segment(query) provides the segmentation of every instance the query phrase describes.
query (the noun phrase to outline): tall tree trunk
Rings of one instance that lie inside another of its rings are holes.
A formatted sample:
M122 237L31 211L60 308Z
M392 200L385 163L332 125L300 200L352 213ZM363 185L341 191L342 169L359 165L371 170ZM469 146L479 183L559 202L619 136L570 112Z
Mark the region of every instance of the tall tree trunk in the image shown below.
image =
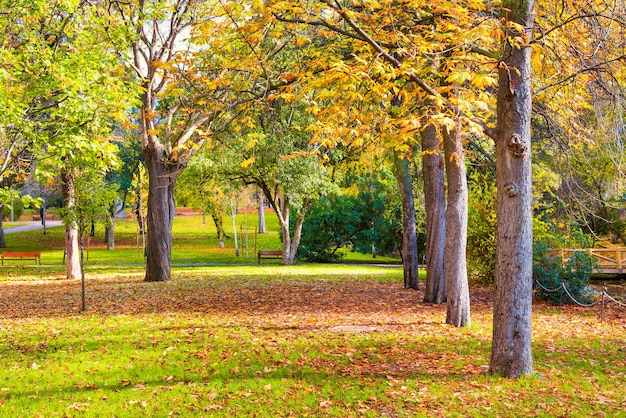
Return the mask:
M225 248L225 238L227 238L224 228L223 223L222 213L221 209L218 210L217 208L213 207L210 214L216 227L217 235L219 242L219 248Z
M176 175L171 170L171 166L164 160L165 150L158 145L154 146L144 147L143 151L149 178L149 186L147 218L146 272L145 281L166 281L171 279L172 226L175 213L174 190Z
M402 202L403 233L402 248L402 259L404 275L404 285L405 289L419 289L418 264L417 237L416 228L414 199L408 159L404 156L400 156L396 151L394 157L395 174L399 189Z
M531 49L529 45L514 47L507 41L503 61L499 67L499 88L497 98L496 164L497 180L497 245L496 254L493 332L490 368L491 373L507 377L515 377L533 373L531 337L532 289L532 204L531 143L530 131L532 107L531 86ZM530 38L534 19L534 0L505 0L502 7L510 10L508 18L526 28L526 33L509 32L508 37L518 36Z
M66 279L73 279L81 277L79 238L79 233L77 224L73 221L68 221L65 225L65 248L66 270ZM75 192L74 179L72 175L64 172L61 176L62 184L62 197L64 206L67 211L71 212L75 205Z
M6 248L6 244L4 231L3 222L4 214L3 212L4 208L4 204L0 204L0 248Z
M446 208L444 180L444 162L439 147L439 140L436 127L428 124L422 132L422 149L424 154L422 158L424 185L424 192L426 219L426 282L424 298L424 302L440 304L446 301L446 285L444 256L445 240L445 212Z
M115 206L113 206L110 211L108 217L109 215L108 223L105 229L105 239L107 246L107 250L113 251L115 246L115 227L114 223L115 219Z
M260 234L264 234L266 233L265 210L265 200L263 195L260 191L258 194L258 202L259 206L258 211L258 233Z
M282 238L283 253L282 257L281 264L286 265L292 265L294 261L294 257L292 257L291 234L289 226L290 220L290 204L289 199L284 195L280 205L279 221L281 226Z
M470 304L467 271L466 254L468 214L468 189L466 176L464 152L459 127L451 132L443 131L445 167L448 190L447 194L446 221L445 258L445 271L447 295L447 308L446 323L459 327L470 325Z

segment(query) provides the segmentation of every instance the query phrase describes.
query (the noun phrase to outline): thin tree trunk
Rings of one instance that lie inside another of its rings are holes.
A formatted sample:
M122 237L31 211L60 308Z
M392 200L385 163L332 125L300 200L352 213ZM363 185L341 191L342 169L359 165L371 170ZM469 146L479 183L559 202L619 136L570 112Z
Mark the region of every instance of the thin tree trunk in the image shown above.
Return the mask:
M424 194L426 218L426 282L424 298L424 302L440 304L446 301L446 285L444 256L445 240L445 213L446 209L444 179L444 162L439 147L439 140L436 127L429 124L422 132L422 149L424 153L422 158L424 185Z
M219 248L225 248L225 241L226 235L223 224L222 214L221 210L214 209L211 210L211 216L216 227L217 235L219 242Z
M466 255L468 212L468 191L465 170L465 162L463 146L459 126L453 132L443 131L446 177L448 185L446 215L445 271L447 295L447 308L446 323L459 327L470 325L470 304L467 271Z
M146 272L145 281L166 281L171 279L172 226L175 213L175 206L173 197L176 177L170 170L169 166L162 156L165 155L165 150L158 146L144 147L144 154L149 180L148 208L147 215Z
M115 233L114 223L115 219L115 206L113 206L109 212L108 217L109 215L108 223L105 229L105 241L107 245L107 250L113 251L115 246L115 239L114 241Z
M77 224L73 221L68 221L65 225L65 246L66 276L67 279L73 279L81 277L80 260L79 233ZM64 207L71 213L75 205L75 196L74 179L72 175L67 173L62 173L62 195Z
M265 210L265 201L264 197L262 193L258 193L258 202L259 206L258 211L258 233L260 234L264 234L266 233Z
M291 248L291 235L289 227L290 219L290 204L289 199L284 195L281 201L279 221L281 226L283 250L283 253L281 263L283 265L293 265L294 260L291 256L292 253Z
M497 246L496 253L493 333L490 366L491 373L511 378L533 373L531 338L532 292L532 199L531 146L530 130L532 106L531 87L531 49L529 45L514 48L507 41L504 55L505 59L499 67L499 87L497 99L496 169L497 173ZM507 36L530 37L534 19L534 0L507 0L502 5L509 10L508 19L525 27L527 33L521 34L514 32Z
M408 159L395 152L394 157L395 174L399 189L402 202L403 233L402 248L402 259L404 275L404 287L407 289L419 289L418 264L417 237L416 228L414 199Z

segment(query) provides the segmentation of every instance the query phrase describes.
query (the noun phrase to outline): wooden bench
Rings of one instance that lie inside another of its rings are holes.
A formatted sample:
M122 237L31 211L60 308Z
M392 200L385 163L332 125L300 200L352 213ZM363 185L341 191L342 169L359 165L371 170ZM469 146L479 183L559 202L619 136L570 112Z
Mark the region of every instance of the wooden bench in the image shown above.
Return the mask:
M53 220L55 219L54 214L46 214L45 217L46 220ZM39 221L41 220L41 216L39 215L32 215L32 220L35 221Z
M33 260L41 264L40 255L41 257L41 252L2 252L1 258L3 266L5 260Z
M261 258L282 258L283 252L280 250L259 250L258 253L258 264L262 263L261 262Z

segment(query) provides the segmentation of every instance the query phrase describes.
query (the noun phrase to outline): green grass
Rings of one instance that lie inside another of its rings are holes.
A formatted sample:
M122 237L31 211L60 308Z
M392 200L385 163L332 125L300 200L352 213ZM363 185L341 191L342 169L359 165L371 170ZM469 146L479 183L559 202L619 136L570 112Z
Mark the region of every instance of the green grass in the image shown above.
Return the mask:
M225 248L220 248L214 223L209 218L204 223L201 216L180 216L174 218L173 236L172 265L176 266L185 265L253 265L257 263L256 252L261 249L281 249L278 221L275 215L269 213L266 218L268 232L264 234L256 234L256 214L237 214L239 256L236 254L234 235L230 218L225 218L224 224L228 237L225 241ZM107 250L103 239L104 227L97 224L94 238L86 237L84 250L86 269L113 267L122 265L143 266L145 262L143 255L143 243L135 219L115 220L115 251ZM41 251L43 268L32 267L33 262L23 261L11 261L3 271L5 277L18 277L26 268L28 277L33 270L35 276L46 270L53 277L63 273L64 233L63 227L47 228L45 236L42 230L30 231L6 235L7 251ZM349 252L344 261L351 263L399 263L399 259L388 257L377 257ZM263 265L280 265L280 259L263 259Z
M220 253L211 225L202 224L200 217L176 218L175 233L173 279L163 283L143 283L143 258L137 253L135 224L131 220L118 222L116 251L106 251L101 243L92 243L87 270L87 312L79 313L80 281L62 280L62 228L6 236L13 250L43 250L44 266L22 264L2 267L0 286L0 417L74 417L197 416L254 417L309 416L318 417L511 416L626 416L626 347L625 332L626 314L613 306L606 309L604 322L600 312L538 303L534 308L533 341L536 375L515 380L488 375L491 327L491 289L472 288L472 327L458 329L444 324L446 306L422 305L423 292L402 289L402 269L372 264L301 264L286 267L269 260L258 266L255 260L234 256L233 246ZM264 249L279 249L277 233L259 237ZM366 332L349 332L345 326L356 326Z

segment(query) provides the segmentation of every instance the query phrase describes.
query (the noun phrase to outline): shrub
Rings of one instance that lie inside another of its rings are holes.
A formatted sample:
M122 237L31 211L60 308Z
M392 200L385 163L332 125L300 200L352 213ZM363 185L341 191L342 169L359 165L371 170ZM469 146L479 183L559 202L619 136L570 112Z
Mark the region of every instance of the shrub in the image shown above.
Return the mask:
M493 283L495 275L496 233L497 228L496 207L496 200L497 192L494 180L486 175L480 174L473 174L470 179L470 187L468 211L468 227L467 250L468 274L475 281L486 284Z
M591 255L581 251L573 253L565 263L560 256L550 253L549 247L542 242L535 244L533 254L533 278L536 282L536 293L539 298L550 302L556 305L574 303L561 286L563 284L571 296L580 303L589 303L588 287L589 277L595 266L595 261Z
M14 220L18 220L22 215L24 211L24 206L21 200L22 199L15 199L13 202L13 206ZM3 210L3 219L8 220L10 220L11 210L11 205L9 204L5 204Z

